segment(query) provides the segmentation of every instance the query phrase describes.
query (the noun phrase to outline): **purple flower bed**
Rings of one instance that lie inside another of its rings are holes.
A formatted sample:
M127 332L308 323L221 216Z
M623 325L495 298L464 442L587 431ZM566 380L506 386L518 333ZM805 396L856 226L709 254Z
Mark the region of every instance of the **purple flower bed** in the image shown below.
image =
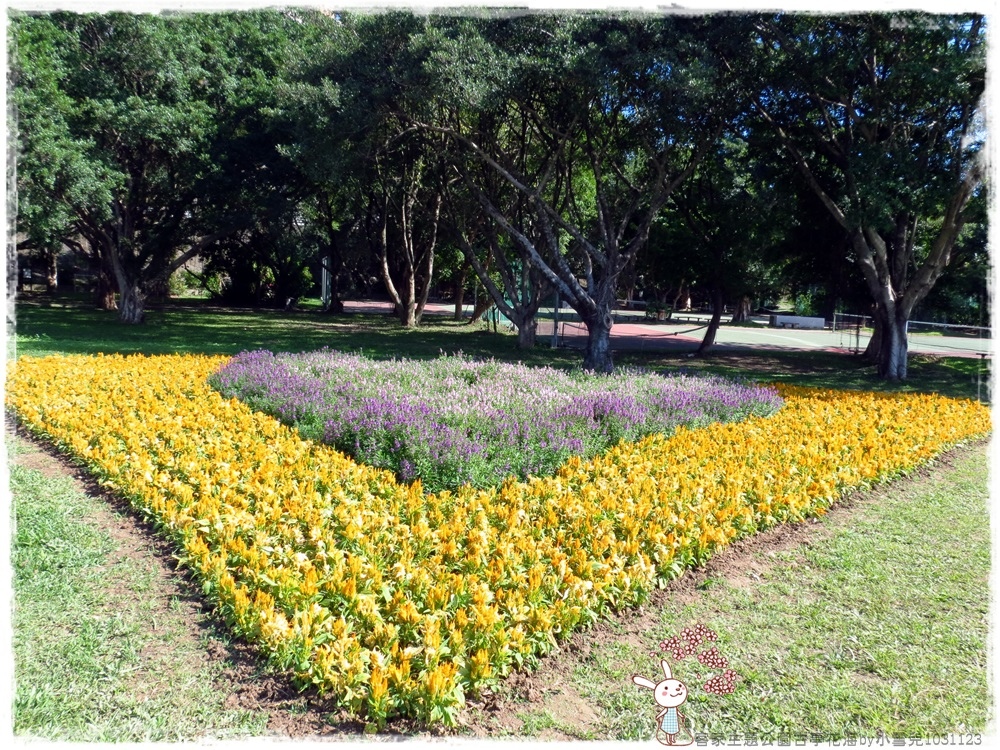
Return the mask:
M387 361L324 350L312 353L275 355L266 351L240 353L211 378L212 385L226 397L236 397L296 428L307 438L328 443L361 462L391 470L404 482L420 478L427 490L453 489L466 482L482 488L500 483L505 477L551 474L571 455L589 457L604 451L621 440L637 440L652 433L670 433L679 425L695 427L717 421L738 421L748 417L770 415L779 409L783 401L772 389L710 377L620 371L608 377L453 356L430 361L396 360Z

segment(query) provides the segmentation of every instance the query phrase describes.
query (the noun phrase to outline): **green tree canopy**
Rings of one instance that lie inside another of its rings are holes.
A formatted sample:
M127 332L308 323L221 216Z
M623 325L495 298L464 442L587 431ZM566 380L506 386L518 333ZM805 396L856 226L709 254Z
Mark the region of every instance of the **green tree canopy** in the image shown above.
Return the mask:
M229 197L246 189L247 181L268 168L261 163L272 156L254 142L260 129L248 114L268 75L274 37L260 31L262 20L275 19L277 14L158 16L118 13L81 15L58 13L47 15L18 15L13 18L15 101L18 111L20 186L27 202L21 218L24 231L51 238L83 237L113 272L121 295L120 316L127 323L142 320L146 295L188 259L247 222L246 208ZM237 155L242 151L258 157L252 169Z
M970 201L980 191L984 170L981 152L985 134L981 103L985 82L985 26L982 16L932 16L913 13L823 17L785 15L760 19L757 25L762 81L756 104L762 127L774 132L808 185L850 239L855 260L875 304L876 322L875 353L880 374L890 380L906 378L906 321L948 265L955 242L965 224Z

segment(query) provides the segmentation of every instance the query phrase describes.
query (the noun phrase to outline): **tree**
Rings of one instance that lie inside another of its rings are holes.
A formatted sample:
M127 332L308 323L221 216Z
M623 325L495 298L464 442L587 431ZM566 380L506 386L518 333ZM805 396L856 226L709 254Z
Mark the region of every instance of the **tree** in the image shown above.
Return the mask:
M120 295L120 318L129 324L142 321L148 293L165 285L173 271L220 239L245 226L252 216L246 209L249 187L274 187L263 178L275 153L257 147L251 169L228 149L248 146L259 131L249 114L261 104L253 98L270 87L268 79L277 68L273 57L287 46L280 41L300 25L293 19L276 11L247 14L160 16L126 14L15 16L15 100L19 108L22 183L26 195L49 194L50 203L24 217L38 228L41 214L65 236L85 238L112 272ZM58 71L57 79L45 71Z
M377 186L380 196L373 195L373 206L377 211L378 222L375 234L379 253L379 266L385 286L402 324L406 327L415 327L421 319L433 278L434 262L439 233L443 195L443 180L435 162L428 162L424 155L410 157L400 154L386 155L386 160L396 162L388 165L376 161Z
M757 25L763 82L755 104L762 125L778 135L790 160L849 239L854 258L874 303L876 329L871 351L882 379L904 380L907 372L906 324L917 304L928 294L949 263L955 243L965 225L970 201L980 193L984 167L981 158L984 129L980 105L985 83L985 27L981 15L931 16L913 13L835 17L783 16L759 19Z
M791 218L784 206L784 192L768 182L765 166L756 158L746 142L731 133L721 139L717 147L700 163L693 176L675 191L670 200L673 210L658 225L659 252L664 253L675 274L699 281L710 293L713 315L697 353L704 354L712 347L727 301L735 307L734 323L748 317L751 300L775 295L781 285L782 261L774 251L788 230Z
M428 52L421 42L424 29L432 22L409 13L390 13L369 15L337 14L323 43L309 51L310 59L301 59L290 75L290 102L284 106L289 118L308 112L309 119L298 118L298 138L292 149L299 167L317 184L340 183L358 199L341 201L345 222L352 213L374 252L377 268L402 324L409 327L419 323L433 279L435 253L438 245L446 179L441 168L444 139L439 135L413 131L404 119L430 105L420 94L430 85L423 64Z
M438 57L439 91L453 93L442 118L414 123L415 127L446 134L521 196L519 217L508 213L462 156L451 163L484 211L582 319L589 332L583 366L603 373L613 368L609 338L618 280L647 241L651 224L672 193L710 149L731 107L724 72L714 65L703 37L725 32L724 25L674 17L530 16L504 19L485 19L454 26Z
M530 201L490 167L468 151L461 151L454 156L460 162L452 165L461 180L448 194L448 214L453 233L464 256L492 302L515 326L518 336L518 348L525 349L535 346L537 326L537 314L543 299L554 290L522 244L514 242L481 207L484 201L496 208L526 235L534 237L539 229L532 224L532 211ZM534 146L524 129L527 124L522 122L517 167L521 174L531 175ZM497 123L483 124L496 117L489 111L466 113L464 120L478 119L477 130L497 132Z
M83 256L95 258L100 268L100 253L93 254L91 246L81 242L73 204L86 204L99 184L84 153L84 145L70 135L69 121L73 116L73 101L62 88L62 83L70 74L67 63L60 54L74 41L71 32L59 25L30 17L14 16L12 39L12 79L15 85L12 94L15 111L15 131L18 137L18 159L16 164L17 206L16 223L20 249L33 249L54 265L59 249L65 244L71 246ZM114 309L114 297L99 293L98 301L106 308ZM106 290L110 282L111 266L101 268Z
M310 268L316 264L323 245L328 241L330 228L325 226L322 190L301 173L288 149L296 137L296 127L281 112L287 70L301 50L308 50L325 31L325 15L291 10L206 15L197 33L205 52L213 55L209 102L219 117L216 135L209 143L211 161L216 167L201 183L200 209L205 226L233 226L231 231L202 252L210 279L228 279L224 288L212 288L232 303L282 306L308 292L312 285Z
M363 197L366 186L363 164L363 140L357 137L359 124L349 122L342 112L339 84L331 75L332 60L342 68L347 68L346 59L356 42L338 14L297 10L306 29L301 43L291 50L283 63L281 76L274 89L273 101L267 111L269 131L281 133L278 149L295 173L287 178L300 186L302 216L323 239L319 263L331 275L329 313L344 312L340 281L353 267L359 255L367 256L369 251L352 252L359 243L353 242L362 226L365 212Z
M499 234L494 224L471 207L453 198L449 202L450 218L456 240L467 262L495 305L516 327L518 335L517 348L528 349L536 345L537 313L544 297L552 288L522 249L510 247L508 238Z
M49 17L22 16L15 20L15 35L22 38L59 33L64 44L47 51L62 58L56 63L39 60L19 46L15 68L28 71L37 64L56 65L63 69L58 106L27 108L42 103L28 91L20 99L21 121L50 120L59 131L45 141L23 136L21 157L29 175L40 175L39 163L51 165L53 196L78 231L96 248L113 271L121 295L120 316L126 323L142 320L146 283L171 272L170 254L179 240L195 236L190 217L194 199L189 179L204 172L202 135L210 126L210 111L194 94L193 75L201 75L192 42L173 25L148 17L113 14L105 16L78 16L59 14ZM37 79L29 73L20 80L29 85Z

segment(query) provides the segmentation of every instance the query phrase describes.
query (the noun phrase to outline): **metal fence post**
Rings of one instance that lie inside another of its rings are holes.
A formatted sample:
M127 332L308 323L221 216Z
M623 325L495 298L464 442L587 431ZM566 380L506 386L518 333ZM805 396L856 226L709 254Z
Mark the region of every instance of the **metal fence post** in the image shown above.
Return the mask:
M553 312L553 328L551 346L553 349L558 348L558 318L561 301L560 300L559 292L557 289L555 299L555 306Z

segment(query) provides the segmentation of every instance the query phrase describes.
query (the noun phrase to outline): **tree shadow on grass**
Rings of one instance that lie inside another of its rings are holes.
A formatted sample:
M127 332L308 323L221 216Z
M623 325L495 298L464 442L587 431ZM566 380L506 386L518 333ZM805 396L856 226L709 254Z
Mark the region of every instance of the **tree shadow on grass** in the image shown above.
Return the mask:
M150 309L145 323L137 326L120 323L115 312L97 310L87 302L70 298L50 298L41 295L18 300L16 307L16 355L39 356L55 353L78 354L155 354L178 353L230 355L256 349L286 352L313 351L324 347L379 358L432 359L445 354L523 362L528 365L578 369L582 364L582 351L570 348L553 349L543 343L530 350L518 350L513 333L428 314L418 328L406 329L387 313L351 313L332 315L316 311L228 308L202 302L172 301ZM990 361L975 357L943 357L910 354L909 379L903 383L885 383L862 357L848 353L767 348L747 346L739 349L719 347L703 357L694 357L690 342L671 341L654 350L644 341L645 351L616 350L615 363L671 372L709 373L731 377L839 389L933 392L990 403Z

